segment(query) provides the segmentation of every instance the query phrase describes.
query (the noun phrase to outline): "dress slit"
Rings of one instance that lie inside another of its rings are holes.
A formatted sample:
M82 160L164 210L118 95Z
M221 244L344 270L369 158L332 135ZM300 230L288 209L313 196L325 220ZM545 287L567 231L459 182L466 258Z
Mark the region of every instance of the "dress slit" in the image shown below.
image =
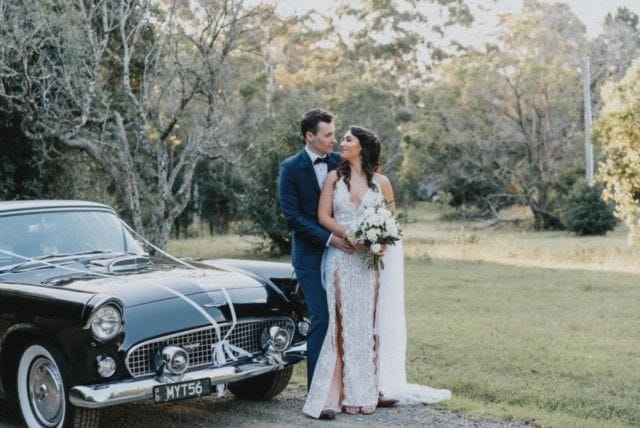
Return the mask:
M335 295L336 332L336 349L334 369L327 397L327 402L323 408L331 409L340 408L343 397L344 386L343 365L343 361L344 347L342 329L343 331L342 320L341 295L340 288L340 276L337 268L334 275Z

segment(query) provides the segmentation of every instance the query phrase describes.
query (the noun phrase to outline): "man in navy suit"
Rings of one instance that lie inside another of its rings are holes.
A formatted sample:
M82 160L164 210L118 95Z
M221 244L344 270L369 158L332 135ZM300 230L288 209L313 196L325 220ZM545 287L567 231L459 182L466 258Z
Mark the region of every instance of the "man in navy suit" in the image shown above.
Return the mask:
M307 363L308 385L310 385L315 367L328 326L328 312L326 294L321 283L321 259L324 248L328 245L334 245L345 251L353 251L352 247L345 239L332 234L318 223L317 213L319 198L323 182L329 172L337 167L340 162L340 156L332 151L337 141L332 114L321 109L314 109L305 113L301 121L301 133L305 141L305 147L297 154L283 161L280 166L279 187L279 199L286 222L292 230L292 262L299 282L302 288L310 315L310 327L307 339Z

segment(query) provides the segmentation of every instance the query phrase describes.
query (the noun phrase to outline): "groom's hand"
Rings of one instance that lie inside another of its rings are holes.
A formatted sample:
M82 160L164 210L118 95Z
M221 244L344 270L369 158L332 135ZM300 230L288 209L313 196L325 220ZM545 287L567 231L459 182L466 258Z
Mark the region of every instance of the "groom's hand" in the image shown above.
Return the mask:
M351 243L345 239L340 237L335 234L334 233L331 237L330 244L345 252L349 253L353 253L354 249L354 248Z

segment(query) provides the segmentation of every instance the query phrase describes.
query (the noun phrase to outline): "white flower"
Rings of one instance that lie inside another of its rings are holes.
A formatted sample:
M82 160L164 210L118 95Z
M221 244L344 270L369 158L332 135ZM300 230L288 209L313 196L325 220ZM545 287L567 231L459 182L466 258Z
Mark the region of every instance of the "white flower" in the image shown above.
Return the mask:
M377 213L385 219L388 219L393 217L391 211L385 208L380 208Z
M369 225L376 227L382 226L385 222L384 218L382 217L378 214L375 214L368 218Z
M376 254L380 251L382 247L381 244L376 243L371 245L370 250L372 253Z
M372 242L374 242L376 241L378 237L378 231L372 228L373 229L368 229L366 232L366 239Z

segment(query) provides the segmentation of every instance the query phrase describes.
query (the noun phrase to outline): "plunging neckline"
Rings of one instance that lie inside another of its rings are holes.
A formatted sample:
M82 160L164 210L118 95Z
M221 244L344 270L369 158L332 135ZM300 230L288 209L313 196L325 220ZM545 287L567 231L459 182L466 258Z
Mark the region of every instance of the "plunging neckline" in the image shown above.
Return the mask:
M366 189L363 193L358 204L353 199L350 191L343 179L341 179L342 184L344 185L347 192L349 204L350 203L353 205L356 210L360 209L363 204L368 193L372 190L368 185ZM373 180L372 182L377 186L377 185Z
M357 209L359 209L362 205L369 191L371 191L371 188L367 187L367 189L363 193L360 199L360 203L356 203L353 199L351 194L348 188L347 188L349 196L349 200L353 206Z

